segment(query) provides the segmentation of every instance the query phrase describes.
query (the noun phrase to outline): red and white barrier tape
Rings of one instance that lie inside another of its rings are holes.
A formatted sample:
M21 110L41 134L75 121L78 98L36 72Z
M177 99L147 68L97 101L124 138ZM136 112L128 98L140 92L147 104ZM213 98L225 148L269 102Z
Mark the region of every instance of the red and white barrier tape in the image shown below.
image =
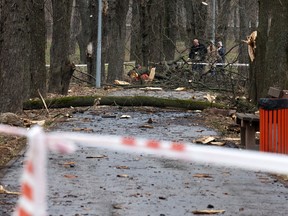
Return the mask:
M250 170L286 174L288 173L288 157L285 155L280 155L272 153L263 153L245 150L245 151L217 147L201 146L189 143L179 143L164 141L159 141L140 138L113 136L96 135L88 134L61 132L44 133L40 127L35 127L28 131L18 128L0 125L0 132L3 132L16 135L26 135L29 139L29 148L27 161L22 180L22 194L18 203L15 215L20 216L40 216L45 215L46 209L46 204L45 200L46 194L46 160L47 149L62 153L71 153L76 149L75 142L88 147L99 147L114 150L126 151L136 153L145 153L154 155L160 157L164 157L185 160L202 163L222 166L233 167Z
M42 216L46 215L46 167L47 159L46 161L47 153L47 146L44 133L41 127L33 127L27 134L28 139L29 147L25 164L24 171L21 181L21 195L17 204L16 209L14 215L21 216Z

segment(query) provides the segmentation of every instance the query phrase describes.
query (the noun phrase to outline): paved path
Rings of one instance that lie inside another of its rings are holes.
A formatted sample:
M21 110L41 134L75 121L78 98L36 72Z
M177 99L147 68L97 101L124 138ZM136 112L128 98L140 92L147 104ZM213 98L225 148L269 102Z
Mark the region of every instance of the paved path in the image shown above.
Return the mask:
M132 154L81 147L74 155L66 155L50 154L48 166L49 192L48 198L49 210L49 215L58 216L62 215L69 216L91 215L108 216L149 216L170 216L193 215L192 211L210 208L225 210L224 215L287 215L288 209L287 203L288 197L288 189L267 174L213 166L152 157L146 155ZM71 131L76 128L87 128L98 134L130 135L151 138L190 142L194 139L203 135L216 135L215 131L197 125L194 120L196 114L192 112L177 112L159 109L143 108L139 111L132 108L112 109L107 107L103 107L83 114L78 113L66 122L59 124L57 130ZM18 181L21 173L23 156L10 168L0 183L10 190L19 190ZM0 194L0 216L10 215L12 205L16 201L15 197ZM147 123L148 118L154 119L153 129L138 127ZM123 114L132 116L128 119L119 119ZM103 118L104 115L115 115L117 118ZM64 166L68 162L74 162L76 166Z

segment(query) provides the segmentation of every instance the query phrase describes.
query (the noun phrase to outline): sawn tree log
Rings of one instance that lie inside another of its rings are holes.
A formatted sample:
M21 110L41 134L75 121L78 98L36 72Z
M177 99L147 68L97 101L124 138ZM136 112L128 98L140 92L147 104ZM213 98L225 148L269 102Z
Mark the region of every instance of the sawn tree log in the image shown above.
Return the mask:
M183 100L177 99L168 99L152 97L142 96L122 96L124 97L114 96L72 96L70 97L65 97L49 99L45 100L48 108L65 108L69 107L92 106L97 102L100 105L123 106L144 106L163 107L161 108L168 107L181 108L185 109L194 110L202 110L210 107L225 108L225 105L216 103L212 103L204 101ZM27 101L23 104L24 109L43 109L44 107L43 102L39 99L35 99Z

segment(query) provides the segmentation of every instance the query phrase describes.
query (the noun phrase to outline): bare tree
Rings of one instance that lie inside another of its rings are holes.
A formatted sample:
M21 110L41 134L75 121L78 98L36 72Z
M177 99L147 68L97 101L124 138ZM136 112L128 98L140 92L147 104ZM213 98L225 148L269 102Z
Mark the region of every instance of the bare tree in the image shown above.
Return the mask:
M206 27L207 23L207 18L208 10L206 6L202 4L201 0L194 1L196 0L184 0L184 4L186 11L186 27L187 35L186 44L190 46L192 39L196 37L200 39L200 40L204 40L206 41L210 39L207 35Z
M178 31L176 19L177 21L177 0L165 0L164 3L165 8L164 13L164 29L163 46L164 56L165 60L169 61L170 60L174 60Z
M71 77L72 76L74 67L72 63L69 58L70 34L70 26L72 7L72 1L68 0L52 0L53 12L53 28L52 43L50 51L50 63L49 86L48 91L52 93L67 94Z
M89 0L76 0L76 6L80 15L80 29L78 33L76 38L79 46L80 52L80 59L81 63L86 63L87 61L86 55L87 45L89 44L91 37L91 27L96 29L98 27L96 26L91 26L90 20L91 21L90 17L89 6Z
M112 82L116 79L123 79L123 68L125 49L126 27L126 17L129 6L129 0L124 0L120 1L116 0L109 0L109 6L107 15L109 20L108 25L109 31L106 38L108 47L108 67L107 82Z
M76 0L73 0L71 16L71 21L70 26L71 24L70 31L70 52L69 50L70 55L74 55L76 50L77 40L76 38L79 32L80 27L81 29L80 19L78 11L78 7L76 5Z
M216 31L217 29L216 36L216 41L222 41L225 46L229 33L229 22L231 15L230 10L231 12L231 1L233 0L218 0L218 5L217 22L217 26Z
M28 9L26 6L26 1L18 0L13 2L13 4L9 1L1 1L0 4L0 99L0 112L22 112L23 104L22 105L23 99L27 97L29 87L25 87L24 78L26 70L29 69L29 52L26 50L29 49L29 33L28 35L29 26L28 22L29 18ZM23 92L24 88L27 91Z
M35 0L33 1L29 1L30 5L29 9L30 15L29 23L30 29L30 66L29 71L25 71L28 75L30 70L30 76L24 76L31 80L26 80L26 82L30 83L30 92L29 97L39 97L39 90L44 97L47 91L46 81L47 81L45 62L46 35L45 16L45 12L44 8L45 2L44 0Z

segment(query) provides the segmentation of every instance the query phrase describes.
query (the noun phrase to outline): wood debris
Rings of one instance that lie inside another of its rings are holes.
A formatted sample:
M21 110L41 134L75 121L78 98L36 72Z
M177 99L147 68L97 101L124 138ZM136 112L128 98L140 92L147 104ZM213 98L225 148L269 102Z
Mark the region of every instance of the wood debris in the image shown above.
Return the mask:
M16 195L21 195L21 193L19 192L14 192L6 190L1 184L0 187L0 194Z
M206 136L201 138L200 138L194 141L197 143L206 144L207 144L215 140L215 137L209 137L211 136L207 137Z
M202 215L207 214L221 214L222 212L222 214L226 211L224 210L196 210L191 212L194 214Z

